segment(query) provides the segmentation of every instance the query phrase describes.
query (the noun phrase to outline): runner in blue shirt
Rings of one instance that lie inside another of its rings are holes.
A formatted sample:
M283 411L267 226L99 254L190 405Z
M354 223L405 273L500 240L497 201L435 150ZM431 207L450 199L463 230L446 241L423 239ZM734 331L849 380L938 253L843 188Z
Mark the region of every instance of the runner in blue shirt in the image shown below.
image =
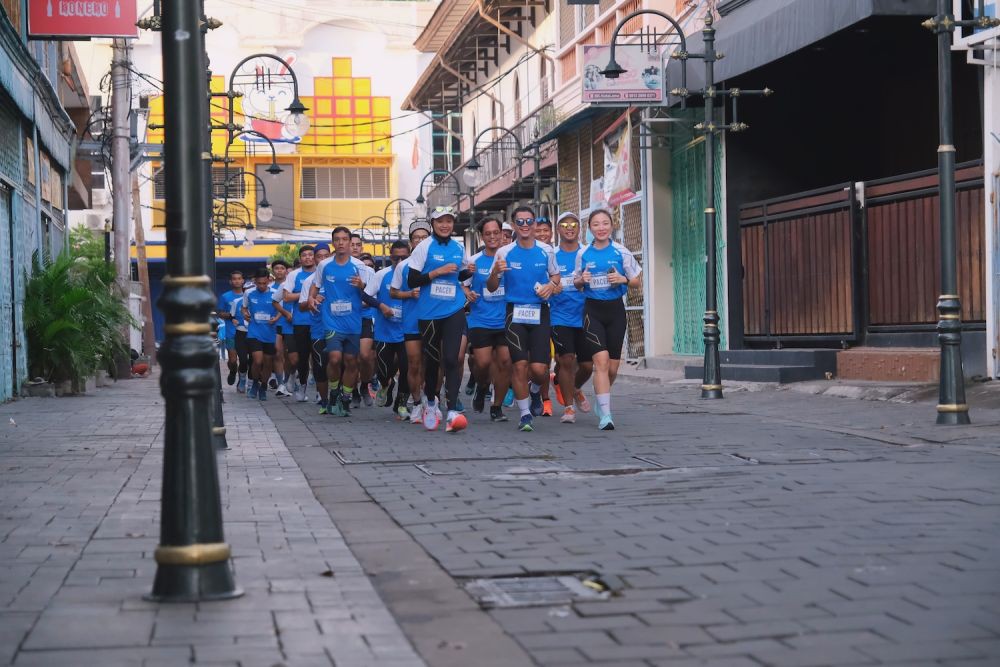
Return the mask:
M497 252L503 241L501 223L496 218L488 217L479 222L479 231L485 246L484 250L472 256L470 260L475 266L475 273L467 282L467 298L470 302L468 321L469 332L468 336L473 356L476 385L472 408L477 412L483 412L491 378L494 387L490 415L491 421L507 421L502 409L502 401L510 384L511 358L506 338L506 301L503 285L495 291L488 290L486 284Z
M247 332L247 344L252 356L251 377L253 381L247 392L248 398L259 398L262 402L267 398L267 381L271 374L276 350L275 343L277 335L276 324L279 319L290 315L275 299L270 285L271 275L266 267L262 267L255 272L254 281L255 288L245 293L242 304L242 314L248 323Z
M328 382L326 368L326 334L323 324L323 317L318 304L311 302L309 298L312 284L317 274L315 270L302 282L300 287L298 308L300 312L308 313L310 318L309 331L310 337L309 358L317 392L319 396L319 415L327 414L329 409L328 402ZM324 242L314 245L314 261L319 264L330 257L330 246ZM318 292L318 297L325 297L325 292L321 287Z
M284 397L292 395L286 388L286 369L290 370L294 367L288 356L289 349L294 350L294 339L292 325L292 313L288 310L288 317L281 317L276 324L276 355L274 365L274 372L276 381L275 396ZM271 271L273 278L271 287L275 300L284 305L283 283L287 277L290 268L285 260L277 259L271 262Z
M327 412L336 416L350 416L352 386L358 380L358 356L360 352L362 293L366 284L374 277L372 271L361 262L350 255L351 231L345 227L336 227L332 233L335 255L317 266L317 273L310 288L310 299L321 306L326 337L327 373L330 385L329 406ZM326 295L316 299L321 285ZM343 361L343 374L340 370Z
M534 240L535 213L531 207L519 206L513 213L516 230L516 242L499 249L486 284L487 289L496 290L503 284L507 303L506 324L506 337L513 365L512 382L516 401L521 415L518 427L520 431L533 431L532 417L542 412L542 400L538 388L529 388L529 361L531 381L539 388L549 373L550 355L550 314L547 300L560 282L560 275L552 247Z
M560 286L554 290L550 301L552 330L551 334L557 362L556 369L557 374L556 397L564 407L561 423L575 423L576 407L585 412L590 412L590 406L581 389L590 377L593 367L589 349L585 344L583 326L585 295L572 284L577 255L587 247L580 244L580 221L576 214L564 211L558 218L559 247L556 253L556 260L561 276Z
M447 403L446 432L453 432L463 429L467 424L457 405L463 372L462 341L466 328L465 306L466 296L460 284L472 275L466 250L451 236L456 220L452 207L440 207L431 214L432 236L416 247L409 260L408 286L412 288L422 288L417 303L418 316L423 345L424 390L427 397L427 405L423 413L423 425L429 430L435 430L439 423L436 401L439 385L438 372L443 366L445 379L445 394Z
M395 267L409 256L410 249L407 242L397 239L390 248L390 265L376 272L373 280L366 288L366 293L378 300L378 307L374 319L373 332L376 354L376 376L379 386L376 396L378 406L389 407L394 383L397 389L393 410L399 420L409 419L406 401L409 394L407 361L403 329L403 300L392 297L391 281ZM398 371L400 381L394 382Z
M227 383L233 385L239 372L239 381L237 385L237 391L241 393L245 391L248 368L248 353L246 347L246 324L243 318L240 306L244 293L244 274L240 271L233 271L230 275L230 290L221 295L216 309L219 317L226 321L226 346L228 358L227 363L229 371Z
M418 307L420 288L408 289L409 258L399 262L393 272L390 287L391 298L402 300L403 334L408 367L407 379L413 405L410 415L410 424L421 424L424 406L422 360L423 343L419 331ZM410 248L411 252L431 235L430 225L422 220L411 223L409 231Z
M593 356L594 374L593 381L601 430L613 430L610 392L618 371L627 323L623 299L628 289L641 287L641 268L630 251L623 245L612 240L613 224L611 214L601 208L591 212L587 222L594 241L577 256L573 282L578 289L583 289L586 298L584 316L584 329L589 351Z
M304 281L315 272L315 259L314 246L306 245L299 248L299 267L289 272L282 287L282 298L287 308L293 311L292 324L292 340L285 339L286 348L291 364L289 371L297 371L298 385L294 393L296 402L305 402L308 382L311 338L310 333L311 313L300 310L297 306Z
M365 303L361 311L362 327L360 338L360 352L359 363L360 381L355 389L354 406L359 407L358 402L363 400L365 407L373 407L373 392L370 385L375 376L375 370L376 358L374 332L374 320L377 310L376 306ZM358 258L375 273L376 268L374 259L370 253L362 252Z

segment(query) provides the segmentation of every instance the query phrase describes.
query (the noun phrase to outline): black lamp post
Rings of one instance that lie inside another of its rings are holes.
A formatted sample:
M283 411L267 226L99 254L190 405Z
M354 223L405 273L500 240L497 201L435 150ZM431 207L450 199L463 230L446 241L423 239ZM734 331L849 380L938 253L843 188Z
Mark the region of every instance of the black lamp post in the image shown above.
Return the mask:
M474 202L473 193L464 193L461 189L461 184L458 179L452 172L442 169L435 169L428 172L422 177L418 191L418 195L415 199L415 208L416 218L427 218L426 203L426 199L424 198L423 191L427 178L436 175L446 176L452 179L456 186L456 204L460 201L462 196L468 197L470 201L470 216L473 216ZM474 224L474 219L470 224Z
M767 88L762 90L716 89L714 77L714 63L723 56L715 50L715 32L711 11L706 16L703 32L704 53L688 53L683 31L678 22L670 16L657 10L640 10L628 14L619 21L611 39L609 61L601 75L614 80L627 71L615 60L616 41L622 28L635 17L644 14L656 15L669 22L679 38L679 48L670 55L681 62L681 86L670 91L671 94L684 100L693 94L686 87L686 66L689 59L703 59L705 63L705 83L703 89L695 93L704 99L704 121L693 126L705 136L706 190L706 207L704 211L706 264L706 294L703 335L704 343L703 382L701 386L701 398L723 399L719 346L720 338L716 280L717 262L716 249L715 168L715 135L726 130L737 132L746 130L749 126L738 121L736 114L736 102L739 97L747 95L771 95L773 91ZM733 99L734 119L730 124L716 123L714 102L717 97L724 98L728 96ZM656 44L658 35L639 32L639 36Z
M955 147L953 143L953 118L951 50L953 31L956 27L974 27L987 28L1000 25L1000 21L984 16L971 20L956 20L951 13L951 0L938 0L938 14L922 24L937 36L938 62L939 124L939 145L938 150L941 265L941 293L937 302L939 317L937 327L940 349L939 401L937 407L937 425L958 425L970 423L969 410L966 400L961 352L961 301L958 293L955 209Z
M390 207L394 204L400 204L398 212L398 224L397 235L400 239L403 237L402 224L403 211L402 206L403 203L409 204L412 208L413 204L410 200L403 198L396 198L387 203L382 216L388 225L388 212Z
M189 74L202 70L203 44L198 0L165 0L161 19L164 86L167 271L158 305L165 315L165 338L158 355L162 368L161 389L165 402L164 470L161 497L161 541L154 555L158 566L150 599L183 602L225 599L241 595L232 575L229 546L224 542L220 492L210 410L218 365L209 319L216 302L207 271L204 227L207 195L202 183L203 137L208 118L204 102L207 91L204 77Z

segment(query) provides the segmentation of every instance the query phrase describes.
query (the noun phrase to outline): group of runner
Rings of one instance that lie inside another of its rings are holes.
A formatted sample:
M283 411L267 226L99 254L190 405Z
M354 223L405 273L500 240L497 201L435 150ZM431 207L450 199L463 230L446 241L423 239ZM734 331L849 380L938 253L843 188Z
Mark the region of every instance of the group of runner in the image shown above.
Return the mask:
M517 405L519 431L533 431L535 416L552 416L551 389L562 407L561 422L575 423L577 411L591 411L582 387L592 378L600 430L614 430L610 392L618 371L626 328L624 293L641 283L641 269L630 251L612 239L613 221L609 212L598 208L586 218L592 243L583 246L581 220L573 213L564 213L557 219L558 245L552 246L552 221L537 217L528 205L514 209L511 225L489 216L477 224L484 247L471 256L452 235L457 217L449 206L431 211L430 222L415 221L409 229L409 241L395 241L389 251L390 264L376 272L374 258L362 252L361 237L342 226L332 230L332 243L301 246L295 268L279 260L257 270L249 287L240 271L231 275L231 289L220 297L218 311L225 324L229 384L253 398L266 401L269 384L276 394L308 402L311 370L321 414L347 416L361 404L391 407L398 418L435 431L443 420L448 433L464 429L468 423L460 397L467 354L470 372L466 393L473 395L473 411L483 413L489 398L491 422L507 421L503 407Z

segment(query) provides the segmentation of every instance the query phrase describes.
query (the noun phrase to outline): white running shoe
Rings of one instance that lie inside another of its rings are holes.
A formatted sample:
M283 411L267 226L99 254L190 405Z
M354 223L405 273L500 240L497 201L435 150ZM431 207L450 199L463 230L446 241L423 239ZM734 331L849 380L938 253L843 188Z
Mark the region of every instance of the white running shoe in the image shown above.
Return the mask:
M306 387L303 385L299 385L298 389L297 389L295 398L297 402L307 402Z
M573 406L566 406L563 414L560 419L561 423L575 423L575 418L576 414Z
M441 420L441 412L438 406L437 401L433 405L429 403L423 410L423 424L426 429L431 431L436 430Z
M275 397L286 397L292 395L287 389L285 384L280 384L277 388L275 392Z
M422 423L422 419L424 407L422 403L416 403L410 413L410 424L418 424Z

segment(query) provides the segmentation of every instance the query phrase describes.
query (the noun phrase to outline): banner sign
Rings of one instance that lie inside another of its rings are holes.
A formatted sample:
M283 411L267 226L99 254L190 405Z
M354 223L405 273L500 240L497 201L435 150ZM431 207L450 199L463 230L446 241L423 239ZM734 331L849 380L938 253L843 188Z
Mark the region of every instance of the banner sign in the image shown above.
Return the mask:
M642 104L659 105L665 102L665 82L662 53L637 44L620 44L616 46L615 60L627 71L616 79L608 79L600 73L608 64L610 57L610 45L584 45L584 51L582 85L582 101L587 103L619 105Z
M634 197L632 159L632 134L631 113L627 113L625 122L606 134L601 140L604 151L604 163L603 190L606 201L609 206L615 206Z
M28 31L31 38L138 38L136 0L28 0Z

